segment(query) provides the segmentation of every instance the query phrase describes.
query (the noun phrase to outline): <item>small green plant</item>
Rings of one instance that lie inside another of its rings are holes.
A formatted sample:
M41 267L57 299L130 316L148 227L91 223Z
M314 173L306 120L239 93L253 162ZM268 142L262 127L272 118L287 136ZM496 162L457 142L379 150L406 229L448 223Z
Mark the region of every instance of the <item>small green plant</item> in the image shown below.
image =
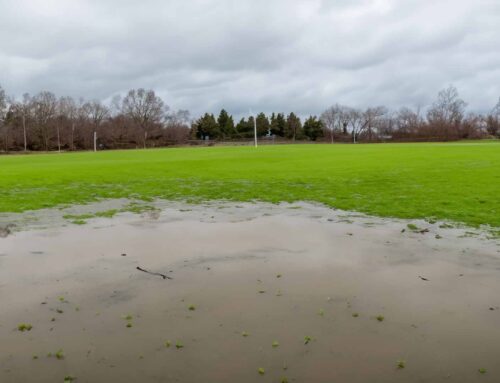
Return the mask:
M195 311L196 309L197 308L193 305L190 305L188 308L189 311Z
M131 321L133 318L133 316L129 314L125 316L123 316L123 320L124 319L128 321Z
M266 293L266 290L259 290L259 294L263 294Z
M406 362L403 360L398 360L397 363L397 368L400 369L404 369L406 366Z
M261 367L259 369L258 367L258 372L260 375L264 375L265 373L265 369Z
M486 374L487 370L484 368L479 368L478 371L480 374Z
M450 224L446 223L442 224L439 227L439 228L448 229L454 228L454 226Z
M241 335L244 337L248 337L249 335L249 333L245 331L243 331Z
M273 341L272 346L274 348L280 347L279 346L279 342L277 341Z
M65 376L64 379L64 383L70 383L76 380L78 378L71 376L67 375L69 376Z
M324 309L320 309L318 313L318 315L323 316L325 315L325 313Z
M305 336L304 339L304 344L306 345L310 343L312 339L310 336Z
M353 312L352 317L357 318L359 317L359 313L354 313Z
M57 299L61 302L65 302L65 297L63 296L61 296Z
M59 360L63 360L65 357L62 349L61 349L54 353L50 353L50 351L47 356L50 357L54 357Z
M133 326L134 325L130 322L129 321L126 325L126 328L132 328Z
M177 349L181 349L184 348L184 345L179 341L176 342L176 347Z
M407 225L407 228L412 231L416 231L420 230L419 227L414 224L411 223Z
M26 323L20 323L17 328L19 332L32 331L30 330L34 327L30 324Z
M32 358L33 360L37 360L39 358L38 355L33 355Z
M381 315L379 315L376 317L377 321L382 322L385 320L385 317Z
M282 277L282 275L281 274L277 274L276 277L277 279L278 277L278 279Z
M61 309L56 309L56 312L60 314L64 313L65 312Z
M288 379L286 377L282 377L281 379L281 383L288 383Z
M171 344L171 343L168 339L164 344L166 348L170 348Z

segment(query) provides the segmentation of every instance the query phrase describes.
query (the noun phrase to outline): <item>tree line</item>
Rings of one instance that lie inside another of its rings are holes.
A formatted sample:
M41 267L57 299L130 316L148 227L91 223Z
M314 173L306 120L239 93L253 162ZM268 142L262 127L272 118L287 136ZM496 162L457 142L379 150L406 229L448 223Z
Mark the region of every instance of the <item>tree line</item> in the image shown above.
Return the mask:
M500 100L488 114L466 113L466 104L460 97L456 88L451 86L439 92L435 102L423 113L420 108L413 109L404 107L394 112L380 105L363 109L337 104L328 108L320 116L310 116L303 121L294 113L263 113L236 121L224 108L217 116L207 113L192 122L187 110L171 110L153 90L132 89L123 98L116 95L109 104L96 100L74 99L70 97L56 97L53 93L44 91L32 96L27 93L19 100L7 96L0 86L0 152L16 151L85 150L158 147L208 141L247 141L253 138L255 126L260 139L289 141L364 142L399 141L442 141L491 137L500 137Z
M269 117L262 112L255 117L243 118L236 124L233 119L224 109L217 118L212 114L207 113L192 123L191 137L199 139L224 140L247 139L254 136L254 126L256 126L258 136L276 139L342 142L421 141L444 141L464 139L476 139L490 137L500 137L500 100L488 114L466 113L467 104L461 99L456 88L451 86L440 91L435 101L424 114L420 108L413 109L405 107L394 112L383 106L370 107L363 109L337 104L328 108L319 116L311 116L303 121L295 114L272 113Z
M137 89L130 90L123 98L116 96L108 105L98 100L76 100L71 97L57 97L51 92L41 92L33 96L25 93L20 101L7 97L4 90L0 86L0 151L15 151L86 150L155 147L184 143L190 138L190 119L189 112L184 110L172 111L153 90Z

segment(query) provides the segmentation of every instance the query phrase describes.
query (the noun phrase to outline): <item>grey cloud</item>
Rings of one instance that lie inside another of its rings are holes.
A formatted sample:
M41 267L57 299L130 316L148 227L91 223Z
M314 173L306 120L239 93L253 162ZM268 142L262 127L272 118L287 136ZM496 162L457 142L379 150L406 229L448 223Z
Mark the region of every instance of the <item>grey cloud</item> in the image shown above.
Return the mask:
M302 115L320 113L325 107L336 102L360 106L384 104L392 108L430 104L439 89L453 83L468 102L471 110L487 111L500 96L500 3L492 0L341 0L331 1L309 0L172 0L166 1L98 0L0 0L0 84L11 94L18 96L27 91L33 93L49 89L58 94L106 99L134 87L154 88L173 108L190 109L194 115L207 111L215 112L223 107L238 115L246 114L249 108L258 111L294 111Z

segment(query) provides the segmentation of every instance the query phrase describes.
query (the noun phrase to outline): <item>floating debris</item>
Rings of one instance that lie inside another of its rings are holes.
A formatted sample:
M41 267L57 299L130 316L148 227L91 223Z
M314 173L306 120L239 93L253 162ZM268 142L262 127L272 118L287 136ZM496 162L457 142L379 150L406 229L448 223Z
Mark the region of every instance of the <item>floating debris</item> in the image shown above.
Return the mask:
M306 345L310 343L312 339L310 336L305 336L304 339L304 344Z
M274 348L280 347L279 346L279 342L277 341L273 341L272 346Z
M265 369L261 367L259 369L258 367L258 372L260 375L264 375L265 373Z
M382 322L385 320L385 317L381 315L379 315L376 317L377 321Z
M406 366L406 362L404 360L401 360L397 361L397 368L400 369L404 369Z

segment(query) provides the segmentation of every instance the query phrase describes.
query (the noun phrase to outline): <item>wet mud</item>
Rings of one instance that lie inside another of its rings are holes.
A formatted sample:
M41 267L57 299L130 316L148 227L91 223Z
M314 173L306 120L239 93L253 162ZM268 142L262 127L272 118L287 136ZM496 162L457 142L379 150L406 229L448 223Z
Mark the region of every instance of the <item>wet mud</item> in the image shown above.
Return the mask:
M464 229L443 229L438 223L414 222L419 230L410 229L407 221L382 219L340 212L316 205L214 204L204 205L173 204L143 215L121 214L116 217L91 219L86 225L46 225L15 231L0 239L0 382L61 382L75 378L77 382L438 382L499 382L500 376L500 243Z

